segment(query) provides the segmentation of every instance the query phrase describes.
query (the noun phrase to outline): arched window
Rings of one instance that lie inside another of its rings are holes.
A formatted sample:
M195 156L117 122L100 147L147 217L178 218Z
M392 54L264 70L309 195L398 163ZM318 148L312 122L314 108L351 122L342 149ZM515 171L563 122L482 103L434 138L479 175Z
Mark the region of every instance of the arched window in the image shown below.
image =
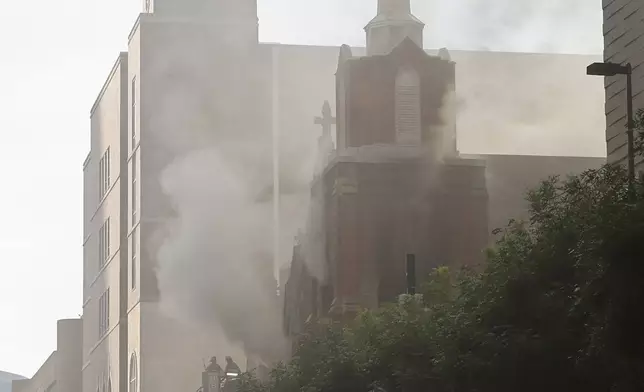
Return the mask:
M411 67L405 67L400 69L396 78L395 99L396 140L396 143L400 145L420 145L422 141L421 120L420 78L417 72Z
M134 352L131 356L130 362L129 373L129 392L137 392L138 367L136 355Z

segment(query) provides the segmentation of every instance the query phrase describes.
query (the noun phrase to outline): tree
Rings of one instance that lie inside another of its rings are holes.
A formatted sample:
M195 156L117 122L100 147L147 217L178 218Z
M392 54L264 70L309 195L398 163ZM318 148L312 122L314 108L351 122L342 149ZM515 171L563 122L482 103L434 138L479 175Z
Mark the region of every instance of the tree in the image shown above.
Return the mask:
M635 121L636 141L636 152L640 154L644 154L644 109L639 109L636 115Z
M627 173L620 167L606 166L563 181L556 178L548 179L528 195L531 205L531 220L522 224L516 223L507 228L491 254L485 271L476 279L470 282L460 299L462 310L474 327L459 329L459 339L467 341L468 350L457 352L451 368L456 369L454 383L464 379L471 381L464 390L492 391L517 390L562 390L606 391L621 387L625 390L644 390L641 377L644 354L644 341L640 330L644 323L644 318L637 304L644 303L644 287L641 283L644 278L644 201L641 184L637 184L639 198L634 202L629 199Z
M464 270L456 274L445 268L438 268L421 288L422 296L401 296L399 302L361 315L350 325L336 325L306 336L293 361L276 369L269 384L246 391L269 392L366 392L377 390L392 392L433 391L437 392L574 391L594 392L644 390L644 313L641 309L644 299L644 192L641 182L636 183L636 199L631 198L628 175L623 168L608 165L567 179L549 178L529 193L530 219L524 222L513 222L500 232L500 240L489 250L487 264L481 272Z

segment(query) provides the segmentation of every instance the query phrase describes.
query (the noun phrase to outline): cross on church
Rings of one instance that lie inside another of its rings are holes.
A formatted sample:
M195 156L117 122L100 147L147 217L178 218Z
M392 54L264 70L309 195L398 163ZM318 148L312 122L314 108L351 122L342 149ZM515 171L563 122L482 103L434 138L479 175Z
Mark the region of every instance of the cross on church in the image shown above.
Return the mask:
M322 126L323 137L330 137L331 131L331 127L336 124L336 118L332 116L331 109L329 101L325 101L322 108L321 117L315 117L314 124Z

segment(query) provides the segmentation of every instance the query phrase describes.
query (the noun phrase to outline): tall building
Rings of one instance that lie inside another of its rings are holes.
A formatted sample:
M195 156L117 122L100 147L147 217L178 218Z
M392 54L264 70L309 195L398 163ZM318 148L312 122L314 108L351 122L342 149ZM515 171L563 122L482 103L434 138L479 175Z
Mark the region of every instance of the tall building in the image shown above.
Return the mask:
M644 109L644 70L642 66L644 62L644 3L639 0L602 0L604 16L604 61L622 64L630 63L632 67L633 94L634 100L633 105L635 109ZM626 78L623 74L605 78L605 88L606 104L605 108L607 129L606 134L608 158L608 162L620 162L625 164L628 153L626 132L627 118L626 101ZM636 161L640 169L642 160L640 156Z
M12 383L12 388L9 392L82 392L82 386L81 374L82 364L82 321L79 319L68 319L57 321L57 344L56 349L30 379L15 379Z
M257 19L253 0L234 2L239 6L229 7L227 2L160 0L143 4L150 13L141 14L129 37L128 52L120 54L91 112L91 151L85 163L84 208L84 343L83 390L100 392L123 391L163 391L194 390L199 386L203 360L223 349L221 345L204 331L168 316L160 311L155 266L160 234L165 222L174 217L170 201L163 197L160 180L162 170L183 152L216 137L211 131L227 127L230 136L245 137L243 130L254 128L241 113L247 114L253 98L248 87L238 88L254 80L241 76L257 74L243 66L255 66L256 62L249 60L257 46ZM227 91L225 100L215 94L221 89ZM227 77L213 78L213 72ZM203 118L212 120L198 124ZM218 37L232 38L228 42Z
M91 149L84 164L84 239L83 356L82 378L84 392L161 392L197 390L203 360L213 355L224 356L234 349L208 332L164 312L160 307L157 256L167 234L167 222L177 218L176 208L164 192L162 178L164 171L186 152L222 143L254 143L252 160L258 163L257 186L273 192L275 233L274 263L281 264L288 260L293 237L305 214L293 201L308 200L317 126L312 121L324 101L335 101L335 79L339 48L259 43L256 0L144 0L142 12L129 35L128 50L119 55L91 111ZM457 118L457 128L476 129L474 146L493 138L484 134L506 126L506 120L525 128L546 126L551 130L567 130L576 125L585 132L596 125L593 108L602 101L601 85L595 85L578 71L593 57L453 51L450 59L455 63L456 93L462 95L469 109ZM387 48L373 43L385 41L391 48L401 42L400 30L411 32L419 47L421 21L389 10L388 6L400 0L382 1L382 12L390 17L387 25L377 18L368 25L370 54L381 55ZM574 98L579 103L560 117L557 112ZM579 139L562 132L559 145ZM367 48L352 48L354 57L365 55ZM547 100L539 99L539 94L551 94Z

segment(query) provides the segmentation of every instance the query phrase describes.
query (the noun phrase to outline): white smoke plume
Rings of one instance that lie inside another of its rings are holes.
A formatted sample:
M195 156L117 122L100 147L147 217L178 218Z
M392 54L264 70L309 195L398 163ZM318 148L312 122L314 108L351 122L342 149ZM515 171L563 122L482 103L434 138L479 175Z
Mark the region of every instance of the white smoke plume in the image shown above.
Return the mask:
M162 138L164 147L182 151L161 174L162 189L174 205L176 219L168 224L168 231L157 254L157 274L163 309L169 314L204 327L220 329L230 341L255 354L270 356L282 348L281 308L274 297L272 251L271 161L265 150L270 150L270 143L252 143L253 130L246 130L246 137L229 137L238 131L232 127L211 133L208 116L217 117L208 111L223 102L210 102L206 96L217 90L236 91L238 85L216 86L214 81L228 83L221 77L203 77L213 80L213 85L189 84L182 80L176 84L186 92L168 101L168 113L184 113L184 118L178 119L161 113L153 127ZM415 13L427 23L428 47L446 46L452 48L533 51L560 51L593 52L586 35L575 34L577 24L569 20L581 21L596 7L585 0L461 0L450 2L435 0L415 0ZM282 252L288 252L298 229L315 226L315 221L321 218L321 206L314 204L307 208L310 176L296 171L307 164L300 158L290 160L287 152L281 158L295 173L286 173L281 182L289 194L282 197ZM360 43L365 39L361 24L373 16L376 0L359 0L364 7L338 0L336 4L349 3L355 15L341 31L354 32ZM290 18L307 24L300 30L319 36L325 27L337 33L340 29L327 21L336 19L331 15L318 14L314 25L309 18ZM450 95L447 107L455 111L476 111L500 118L484 104L480 109L472 100L464 104ZM481 135L469 145L490 139L497 124L485 125L478 116L471 116L477 118L477 123L462 126ZM321 243L312 234L306 247L314 266L318 265ZM209 63L195 64L183 74L216 73ZM265 18L261 20L263 31L287 24ZM488 75L478 69L464 72L479 80ZM203 121L206 129L186 129L186 124ZM440 156L450 147L446 138L437 152ZM291 0L294 5L308 8L313 5L299 0ZM507 89L508 85L498 81L490 89ZM318 277L324 277L324 268L311 271ZM504 129L503 140L517 137ZM340 38L338 43L351 42L351 38ZM289 7L281 7L283 14L289 13ZM306 225L306 210L310 219ZM331 71L328 82L333 83ZM457 86L462 85L457 75Z
M280 314L276 296L276 285L273 275L271 237L272 227L271 200L263 197L261 176L262 168L255 165L239 147L225 143L220 146L194 151L177 160L164 171L162 178L163 191L173 199L178 218L171 226L172 230L158 253L158 276L164 311L206 326L218 326L232 343L242 346L246 352L269 358L278 355L281 348ZM235 160L226 150L239 154Z
M447 2L438 0L417 0L412 2L420 17L424 19L428 26L427 36L429 41L453 48L506 51L564 53L581 53L588 54L601 52L601 0L520 0L455 0Z
M254 83L261 84L267 73L255 66L252 57L234 57L255 55L243 52L244 42L233 43L237 51L216 44L221 33L214 26L212 31L183 31L172 35L172 42L165 36L163 44L169 55L155 62L147 74L150 79L165 87L153 97L157 106L150 127L148 145L158 149L148 161L158 172L157 180L161 186L158 205L163 223L151 248L157 260L155 266L161 309L166 315L204 331L216 338L221 332L229 345L242 348L245 354L267 361L280 358L285 342L281 327L281 311L273 265L272 166L270 132L266 117L264 89L253 89ZM223 357L223 347L212 353ZM221 52L230 54L225 61L221 61ZM151 90L156 83L150 82Z

